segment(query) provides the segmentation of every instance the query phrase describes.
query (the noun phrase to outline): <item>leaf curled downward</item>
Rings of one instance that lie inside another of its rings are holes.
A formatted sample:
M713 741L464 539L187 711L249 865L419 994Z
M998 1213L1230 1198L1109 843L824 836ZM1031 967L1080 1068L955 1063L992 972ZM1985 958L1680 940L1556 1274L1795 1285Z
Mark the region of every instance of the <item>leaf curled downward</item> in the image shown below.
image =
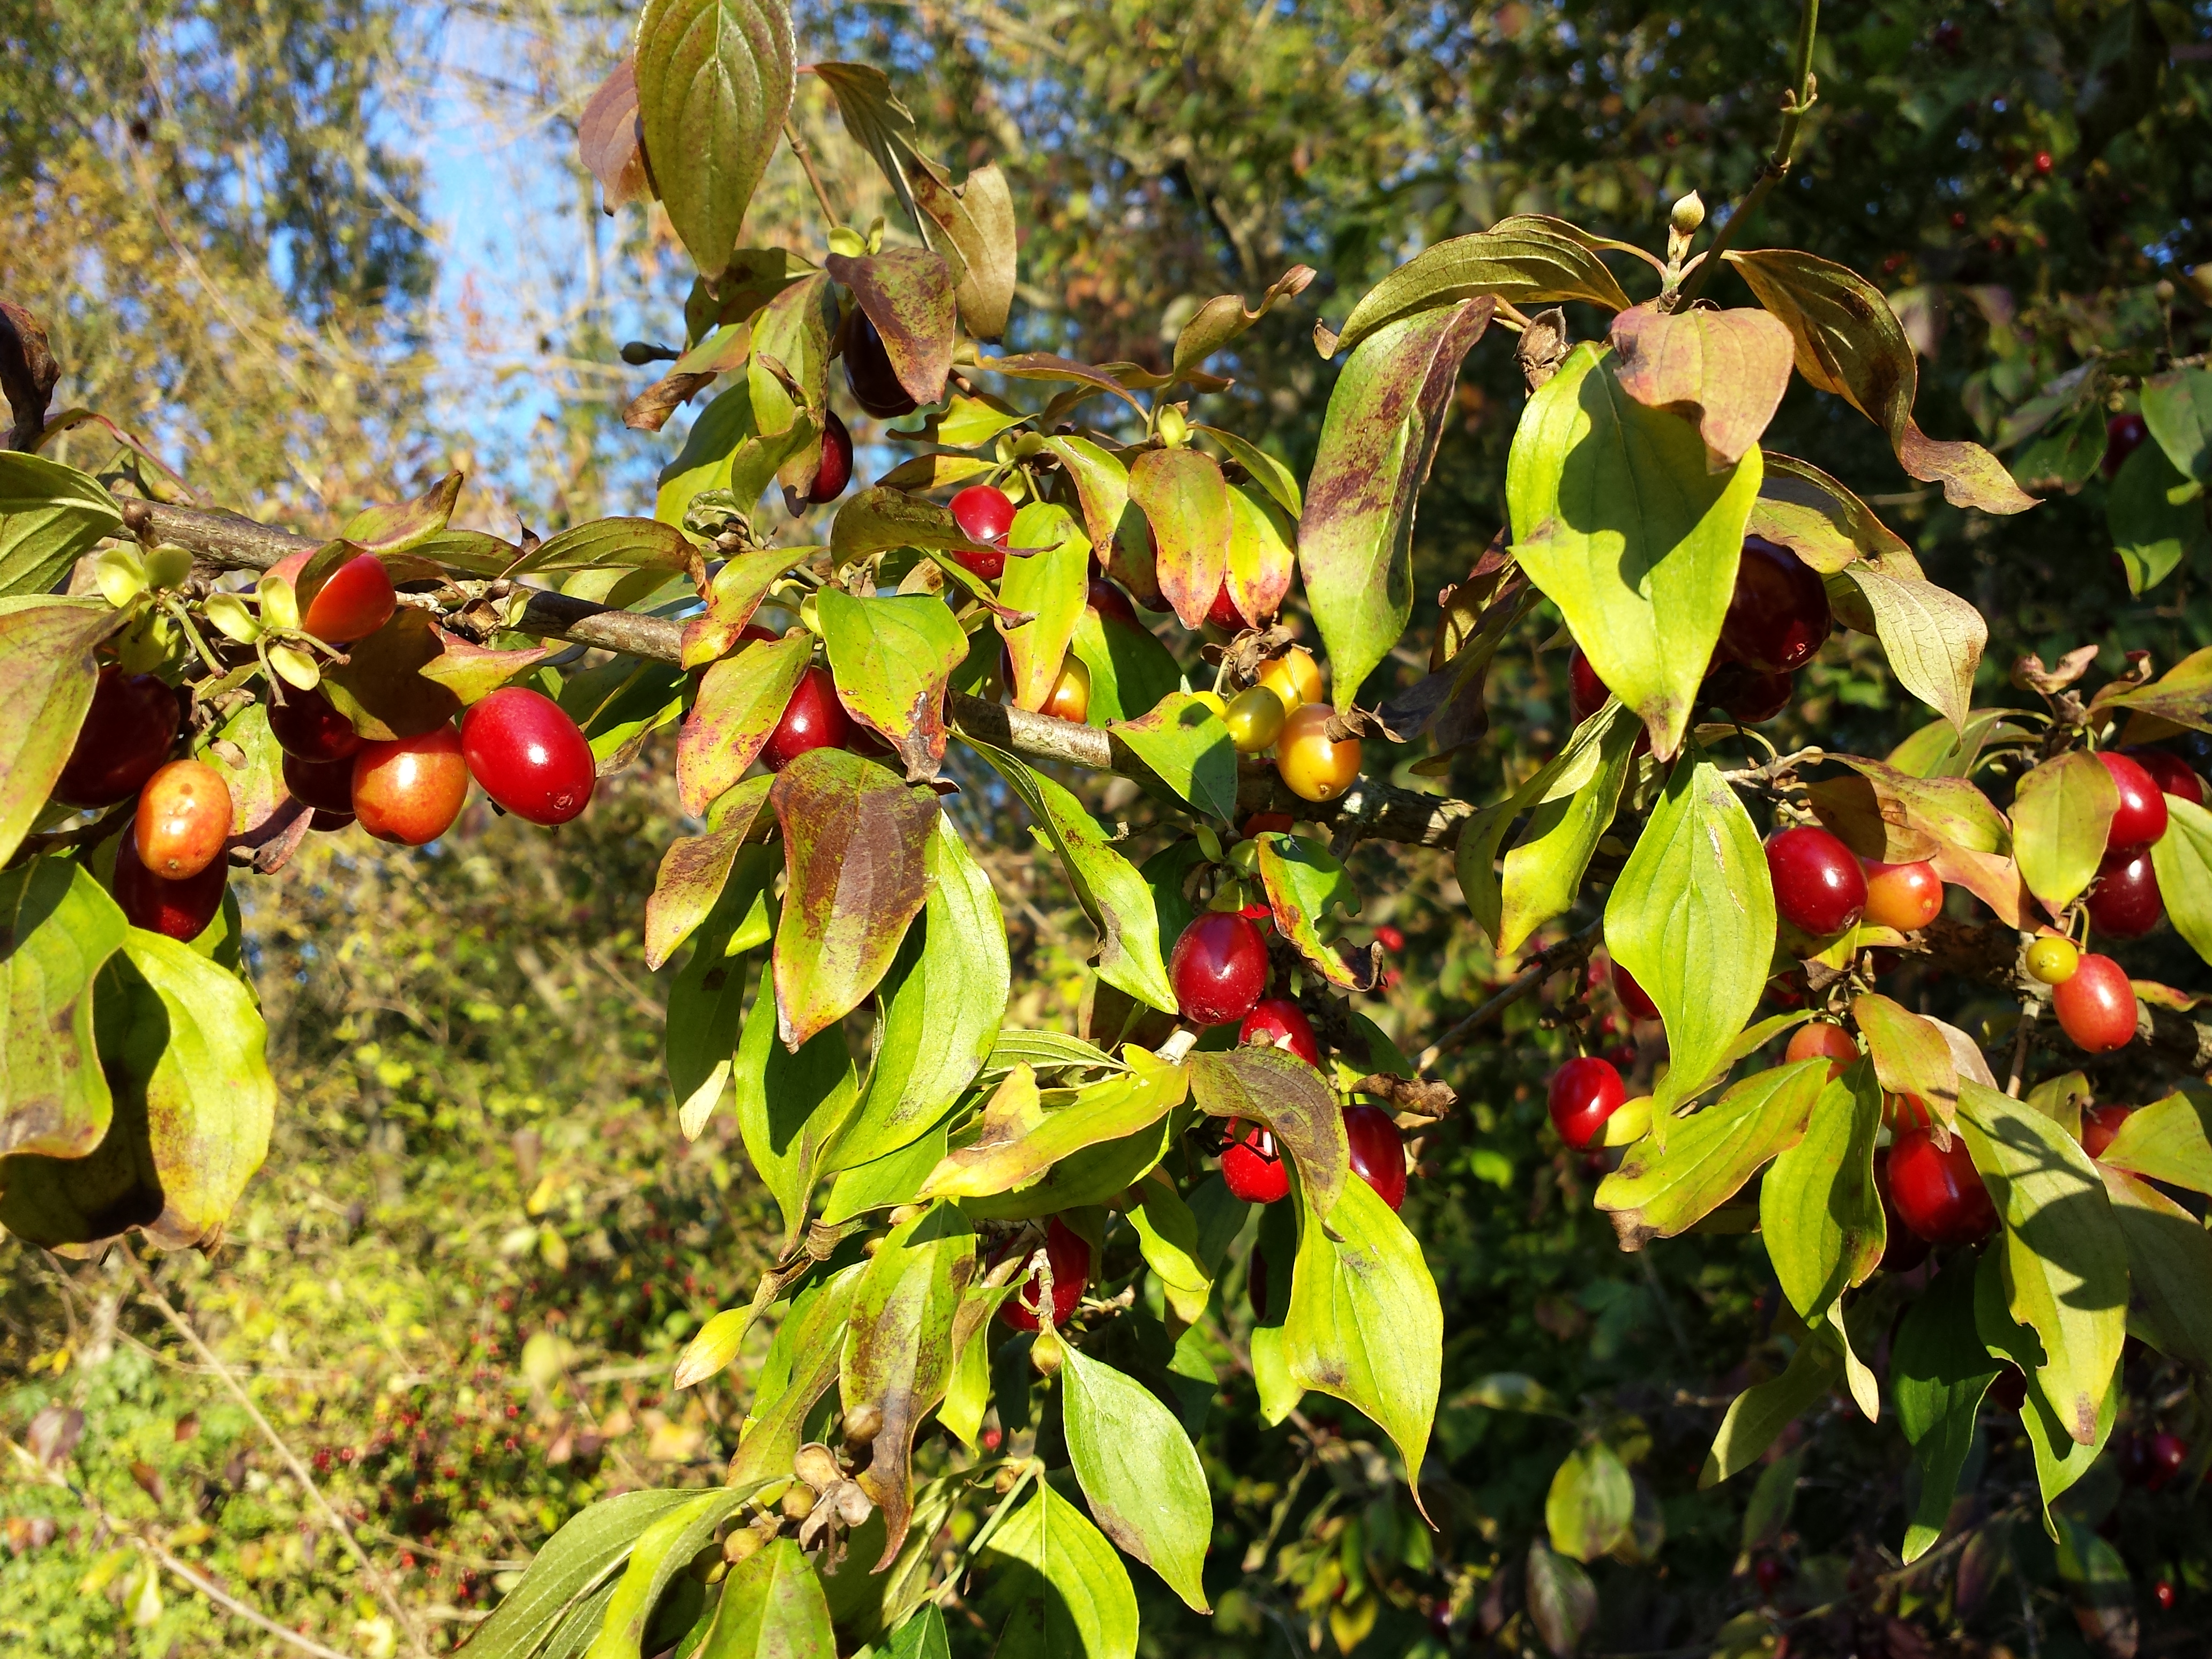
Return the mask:
M1649 407L1694 415L1707 450L1710 471L1730 468L1766 429L1789 383L1792 351L1789 330L1763 309L1689 310L1667 314L1649 302L1620 313L1613 319L1610 337L1620 359L1619 382L1623 392Z
M902 784L886 768L840 750L817 749L799 756L779 774L769 796L784 831L788 882L774 951L775 999L781 1039L793 1051L866 1000L887 971L907 929L927 900L926 853L940 811L933 792Z
M2089 885L2105 853L2109 828L2118 805L2118 790L2107 769L2089 751L2074 750L2043 762L2017 782L2013 805L2013 853L2028 889L2055 915Z
M1330 1218L1347 1188L1350 1160L1341 1109L1333 1091L1315 1069L1285 1051L1252 1045L1220 1053L1199 1053L1189 1059L1190 1085L1196 1104L1209 1115L1266 1126L1297 1170L1304 1200L1319 1218Z
M1632 1145L1619 1168L1599 1185L1596 1206L1609 1213L1624 1249L1638 1249L1652 1237L1674 1237L1732 1197L1765 1163L1802 1139L1809 1114L1826 1085L1826 1060L1807 1060L1758 1073L1735 1085L1711 1107L1674 1124L1663 1149L1650 1136Z
M387 556L413 551L445 532L465 478L459 470L450 471L421 495L405 503L372 505L349 519L342 533L343 539L362 552Z
M1358 913L1362 897L1340 862L1318 840L1268 831L1259 836L1259 870L1276 927L1310 966L1330 982L1347 990L1357 988L1360 977L1318 930L1339 905L1348 914Z
M699 817L720 795L737 786L773 733L813 653L812 636L800 632L787 639L751 641L733 656L714 662L702 678L698 695L678 735L677 777L680 802L686 811Z
M1310 266L1294 265L1266 290L1256 307L1246 310L1241 295L1222 295L1205 302L1183 326L1177 336L1173 357L1173 371L1176 373L1200 366L1209 356L1230 344L1269 313L1279 301L1302 294L1318 274Z
M1161 1119L1183 1100L1188 1076L1181 1066L1157 1066L1117 1073L1081 1089L1066 1103L1047 1111L1042 1108L1034 1073L1023 1063L1009 1073L987 1105L975 1138L949 1152L922 1186L919 1198L988 1198L1007 1193L1035 1181L1060 1160L1091 1146L1133 1136Z
M626 204L647 197L649 188L638 131L639 98L635 59L627 56L593 93L578 122L579 157L602 187L604 210L610 214Z
M1764 471L1758 500L1753 503L1747 530L1788 547L1814 568L1826 573L1841 570L1858 558L1886 559L1911 553L1907 544L1877 518L1856 494L1815 466L1769 450L1763 451Z
M894 248L870 256L828 255L823 266L832 278L852 291L861 309L878 331L898 382L919 405L930 405L943 400L957 332L953 270L941 255L924 249Z
M1140 453L1128 471L1129 496L1150 521L1155 543L1155 572L1160 592L1166 597L1185 627L1195 629L1203 622L1226 577L1234 520L1230 492L1218 465L1211 456L1194 449L1158 449Z
M1912 1013L1888 997L1869 993L1854 999L1851 1013L1867 1042L1875 1076L1885 1091L1917 1096L1948 1124L1955 1115L1960 1077L1957 1062L1936 1022Z
M1489 229L1439 242L1390 273L1358 301L1339 335L1316 335L1324 356L1356 347L1394 321L1481 296L1493 296L1524 309L1565 301L1584 300L1613 313L1627 311L1632 303L1583 233L1564 222L1541 216L1519 215L1503 219Z

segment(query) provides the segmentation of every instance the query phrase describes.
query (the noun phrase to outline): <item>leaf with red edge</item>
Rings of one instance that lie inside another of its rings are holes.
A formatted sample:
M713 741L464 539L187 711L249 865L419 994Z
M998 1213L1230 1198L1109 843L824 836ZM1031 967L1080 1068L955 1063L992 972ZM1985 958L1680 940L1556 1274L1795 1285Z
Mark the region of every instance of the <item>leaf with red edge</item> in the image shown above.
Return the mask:
M433 487L413 501L400 504L372 506L355 515L343 528L343 538L359 551L386 555L410 552L445 532L464 481L464 474L457 470L449 472ZM303 611L312 595L302 597Z
M1265 492L1249 485L1236 485L1230 491L1232 521L1225 576L1231 596L1241 614L1255 623L1264 623L1276 616L1290 588L1294 562L1295 524Z
M433 633L441 647L441 654L422 664L417 672L453 692L464 705L474 703L553 653L554 647L546 645L505 650L484 647L433 625Z
M647 198L651 190L638 131L639 101L635 58L627 56L593 93L580 118L578 128L579 158L602 187L605 210L611 214L630 201Z
M920 405L942 401L957 331L953 271L941 255L923 249L892 248L871 256L828 255L823 264L830 276L849 290L878 331L898 382Z
M1229 489L1216 460L1199 450L1163 449L1141 453L1129 469L1129 495L1144 513L1153 532L1157 585L1186 628L1195 628L1203 623L1226 577L1234 521Z
M1318 931L1336 907L1355 915L1361 907L1361 897L1341 863L1318 840L1279 832L1267 832L1259 836L1259 871L1276 927L1314 969L1332 983L1347 990L1359 988L1361 978Z
M775 581L821 550L817 547L772 548L731 558L710 580L706 611L685 623L681 647L683 667L690 669L716 660L734 646Z
M886 768L840 750L817 749L798 757L779 775L769 793L787 842L787 886L774 946L774 981L781 1035L793 1050L869 998L893 962L905 932L927 900L926 854L940 808L933 791L904 784Z
M1620 313L1613 319L1610 336L1620 361L1618 384L1630 397L1654 409L1669 409L1697 419L1711 471L1730 468L1766 429L1789 384L1792 355L1790 331L1771 314L1759 309L1659 311L1653 301Z
M1877 1079L1887 1092L1916 1096L1948 1123L1955 1117L1960 1079L1956 1061L1945 1038L1933 1022L1913 1013L1887 996L1869 993L1853 1000L1852 1017L1867 1042Z
M677 766L679 800L686 812L701 816L717 798L737 785L772 734L811 657L814 640L803 631L783 640L751 642L733 656L715 662L702 678L697 697L678 732Z
M644 954L648 969L657 971L706 919L720 896L740 848L752 836L773 779L764 775L745 780L732 794L718 825L701 836L678 838L670 845L659 866L654 889L646 904Z

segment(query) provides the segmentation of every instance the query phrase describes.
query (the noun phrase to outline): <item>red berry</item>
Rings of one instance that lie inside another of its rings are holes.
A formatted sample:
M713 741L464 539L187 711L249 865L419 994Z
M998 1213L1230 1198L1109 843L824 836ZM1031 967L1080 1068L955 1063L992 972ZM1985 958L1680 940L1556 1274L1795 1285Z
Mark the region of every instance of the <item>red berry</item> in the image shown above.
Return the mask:
M313 763L347 760L358 751L364 741L347 717L338 712L319 690L303 690L286 686L283 703L270 702L266 714L272 735L286 753Z
M1320 1059L1316 1038L1309 1020L1295 1001L1282 998L1269 998L1260 1000L1244 1018L1239 1028L1237 1041L1241 1047L1256 1042L1285 1049L1318 1069Z
M100 669L91 700L70 756L54 787L52 799L69 805L90 808L115 805L138 792L161 765L177 736L179 709L176 692L153 674L127 675L115 665Z
M356 814L350 811L339 812L317 809L310 816L310 829L313 830L331 832L346 829L356 822Z
M1272 1204L1287 1197L1290 1175L1270 1132L1262 1127L1231 1124L1231 1139L1221 1155L1220 1166L1224 1183L1234 1197L1249 1203Z
M2109 480L2114 477L2126 460L2149 437L2148 427L2142 416L2136 412L2112 415L2107 422L2107 447L2102 463L2103 475Z
M234 806L227 781L218 770L198 760L179 759L159 767L141 788L133 827L137 854L150 872L168 880L179 880L198 874L220 858L232 830Z
M1387 951L1393 952L1401 952L1405 948L1405 939L1401 931L1394 925L1384 924L1376 928L1374 937L1376 941L1382 945Z
M2175 1587L2170 1580L2160 1578L2154 1586L2154 1595L2160 1611L2171 1612L2177 1604L2179 1598Z
M1626 1100L1626 1087L1618 1069L1604 1060L1584 1056L1569 1060L1554 1073L1548 1086L1548 1110L1558 1132L1569 1146L1582 1151L1601 1135L1605 1122Z
M1646 1020L1662 1018L1657 1006L1626 967L1616 960L1610 963L1610 972L1613 990L1624 1011L1632 1019Z
M1863 921L1907 933L1925 927L1941 913L1944 901L1943 885L1932 864L1923 861L1893 864L1863 859L1861 862L1867 889Z
M1794 692L1794 679L1790 673L1763 673L1741 664L1729 663L1715 672L1700 692L1737 722L1747 726L1764 723L1778 717L1788 707Z
M1817 1020L1800 1028L1792 1036L1784 1051L1784 1063L1796 1063L1816 1057L1829 1060L1828 1077L1831 1080L1838 1076L1860 1057L1856 1042L1839 1025L1825 1020Z
M2034 169L2039 174L2046 175L2051 173L2055 166L2055 159L2049 151L2039 151L2033 158Z
M1088 1282L1091 1267L1091 1249L1084 1240L1054 1216L1047 1225L1045 1249L1053 1279L1052 1312L1054 1327L1063 1326L1077 1309ZM999 1316L1016 1331L1038 1330L1041 1287L1039 1274L1032 1271L1024 1281L1018 1293L1001 1305ZM1024 1246L1024 1255L1033 1254L1034 1245Z
M2027 1380L2025 1373L2015 1364L2007 1362L1988 1389L1986 1397L1989 1404L2002 1409L2017 1412L2026 1405Z
M1930 1248L1926 1241L1908 1228L1898 1211L1892 1191L1889 1168L1891 1148L1882 1147L1875 1155L1875 1177L1886 1221L1886 1240L1883 1254L1878 1265L1881 1271L1898 1273L1911 1272L1926 1260Z
M1231 912L1208 911L1191 921L1176 942L1170 963L1170 979L1184 1018L1194 1025L1207 1026L1242 1020L1255 1006L1265 986L1267 969L1267 950L1262 936L1251 921Z
M847 380L854 398L866 413L880 420L895 419L914 411L918 405L897 377L878 331L865 313L854 313L842 355Z
M301 617L301 629L328 644L342 645L361 640L379 630L391 617L397 605L395 589L380 558L365 552L332 571ZM312 550L289 556L271 568L271 573L294 583L312 556Z
M1611 696L1610 690L1591 665L1578 644L1571 651L1569 664L1569 702L1571 719L1578 726L1602 707Z
M1720 648L1726 655L1764 674L1790 673L1811 659L1827 636L1831 620L1829 603L1821 577L1791 550L1759 536L1745 538L1735 586L1721 629Z
M1402 1137L1389 1113L1374 1105L1357 1104L1346 1108L1343 1114L1352 1170L1395 1212L1401 1207L1407 1188L1407 1175Z
M2094 1054L2124 1047L2135 1036L2136 1022L2136 997L2124 970L2112 957L2085 952L2072 975L2053 988L2051 1005L2063 1030L2077 1046Z
M1258 812L1249 815L1241 827L1240 833L1244 838L1253 838L1266 833L1291 833L1294 828L1294 822L1290 814L1279 812Z
M1768 1555L1760 1557L1754 1568L1754 1577L1762 1594L1771 1595L1778 1586L1790 1576L1789 1567L1778 1558Z
M315 811L351 816L353 811L352 781L354 766L349 759L323 761L307 760L288 753L283 762L282 772L286 789L293 797Z
M1972 1243L1987 1236L1998 1224L1995 1208L1961 1138L1954 1137L1948 1151L1939 1149L1929 1128L1907 1128L1897 1135L1889 1150L1888 1170L1893 1202L1905 1226L1933 1245L1954 1245Z
M1224 580L1210 605L1205 621L1216 628L1232 633L1243 632L1253 624L1243 616L1233 599Z
M2162 899L2150 853L2145 847L2122 848L2106 854L2087 902L2092 927L2101 936L2118 940L2133 939L2151 933L2164 917Z
M2168 811L2158 784L2138 761L2124 753L2107 750L2096 755L2118 788L2119 802L2108 831L2107 849L2134 848L2150 845L2162 837L2167 827Z
M854 469L854 448L848 428L833 410L827 414L817 471L801 500L806 505L823 505L842 495L849 483Z
M588 743L575 722L549 697L525 687L506 686L495 690L465 711L461 726L462 745L471 774L492 799L507 811L535 823L550 826L567 822L582 811L592 795L596 764Z
M1777 908L1783 918L1806 933L1822 937L1838 933L1858 921L1868 899L1867 882L1858 861L1839 839L1823 828L1800 826L1781 831L1766 841L1765 850Z
M2134 1108L2119 1105L2093 1105L2084 1109L2081 1115L2081 1143L2085 1152L2093 1159L2101 1158L2133 1112Z
M2143 1483L2147 1490L2154 1492L2160 1490L2184 1468L2188 1460L2189 1449L2187 1443L2173 1434L2162 1431L2153 1437L2145 1450L2145 1471Z
M176 880L165 879L149 871L139 857L133 836L125 836L118 842L112 882L113 896L131 926L187 942L201 934L220 909L227 890L228 869L226 860L216 860L193 876Z
M1089 578L1086 601L1088 607L1098 614L1102 620L1110 619L1133 629L1142 628L1130 599L1120 587L1103 575L1094 574Z
M2197 805L2203 805L2206 793L2203 780L2179 757L2167 750L2148 747L2130 747L2118 752L2136 762L2163 794L2175 796Z
M846 747L854 725L837 696L834 679L826 669L817 665L805 669L777 724L761 751L760 758L771 770L779 771L800 755L818 748Z
M367 743L353 760L353 805L362 828L377 839L418 847L436 839L450 828L465 800L469 779L459 732L450 726L441 726L426 733L391 741Z
M1015 514L1014 502L1000 490L991 485L972 485L954 495L949 506L957 527L970 541L988 544L989 550L956 550L952 556L964 567L987 580L996 580L1003 574L1006 556L1001 545L1009 534Z

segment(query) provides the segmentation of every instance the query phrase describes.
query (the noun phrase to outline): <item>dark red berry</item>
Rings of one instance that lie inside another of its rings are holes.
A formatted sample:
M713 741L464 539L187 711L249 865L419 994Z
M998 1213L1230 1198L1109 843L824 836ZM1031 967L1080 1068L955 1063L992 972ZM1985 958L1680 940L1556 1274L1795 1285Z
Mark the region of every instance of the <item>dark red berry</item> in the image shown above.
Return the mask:
M807 505L823 505L839 497L850 483L854 465L854 447L848 428L834 410L827 413L819 460L815 474L801 500Z
M1224 580L1210 606L1205 619L1210 624L1226 632L1239 633L1253 625L1243 614L1235 603Z
M1610 975L1613 990L1624 1011L1633 1019L1645 1020L1661 1018L1659 1008L1626 968L1617 961L1610 963Z
M1777 1557L1763 1554L1754 1566L1754 1578L1762 1594L1771 1595L1790 1575L1789 1567Z
M2173 1584L2169 1579L2160 1578L2154 1586L2154 1595L2159 1607L2162 1612L2171 1612L2178 1603L2179 1595Z
M2081 1111L2081 1143L2085 1152L2093 1159L2101 1158L2135 1109L2126 1105L2091 1105Z
M914 411L918 405L898 379L878 329L864 313L854 313L842 355L848 386L864 411L878 419L895 419Z
M1094 574L1089 579L1085 604L1103 620L1110 619L1133 629L1141 627L1130 598L1118 586L1104 576Z
M2143 1484L2149 1492L2157 1492L2183 1470L2188 1460L2189 1449L2187 1443L2172 1433L2161 1431L2152 1437L2145 1449Z
M283 703L270 702L266 714L271 733L286 753L308 762L348 761L360 750L364 741L348 718L338 712L319 690L302 690L286 686Z
M1602 708L1612 694L1577 644L1571 651L1569 662L1569 705L1571 721L1577 726Z
M496 690L465 710L461 726L463 750L471 775L500 807L533 823L549 826L568 822L582 811L592 795L596 764L589 744L575 721L547 696L521 686L506 686Z
M1705 696L1735 721L1747 726L1764 723L1778 717L1789 707L1794 690L1794 679L1789 673L1763 673L1740 663L1729 663L1716 670L1703 690Z
M1765 851L1777 908L1783 918L1805 933L1820 938L1838 933L1858 921L1867 900L1867 881L1858 860L1832 833L1817 826L1798 826L1778 832L1766 841Z
M1352 1170L1395 1212L1401 1207L1407 1188L1408 1177L1402 1138L1390 1115L1377 1106L1356 1104L1346 1108L1343 1115Z
M2148 437L2148 428L2142 416L2136 412L2112 415L2107 422L2107 447L2103 459L2102 468L2105 477L2109 480L2114 477L2128 459Z
M838 698L833 678L825 667L811 665L801 677L777 725L762 750L760 759L772 770L781 770L800 755L816 749L846 747L854 725Z
M352 792L353 766L352 760L312 761L288 753L283 761L282 774L288 793L317 811L351 815L354 810Z
M2119 752L2136 762L2150 778L2162 794L2178 797L2200 807L2205 801L2205 781L2180 757L2165 750L2148 747L2131 747Z
M1267 998L1258 1002L1241 1023L1237 1040L1240 1047L1257 1042L1286 1050L1309 1065L1319 1068L1320 1056L1316 1036L1306 1016L1296 1002L1284 998Z
M117 902L131 926L186 942L200 935L221 908L227 887L228 863L219 858L190 878L168 881L148 870L140 858L133 837L126 834L118 840L112 889Z
M1184 1018L1194 1025L1207 1026L1242 1020L1255 1006L1265 986L1267 965L1265 941L1253 921L1231 912L1208 911L1191 921L1176 942L1170 963L1170 979Z
M1961 1137L1954 1137L1948 1150L1939 1149L1930 1129L1906 1128L1893 1140L1888 1164L1892 1198L1901 1220L1916 1234L1938 1246L1973 1243L1994 1231L1998 1222L1995 1208Z
M2150 853L2145 847L2113 849L2105 856L2087 902L2092 927L2102 937L2119 940L2136 939L2154 931L2164 916L2163 902Z
M1755 535L1745 538L1736 582L1722 628L1719 647L1724 654L1764 674L1788 674L1810 661L1827 636L1831 620L1829 603L1820 575L1789 549Z
M1585 1056L1569 1060L1554 1073L1548 1086L1548 1113L1564 1141L1578 1151L1586 1148L1601 1135L1606 1121L1626 1100L1626 1088L1618 1069L1604 1060Z
M1886 1222L1885 1248L1878 1266L1881 1271L1896 1273L1908 1273L1925 1261L1930 1248L1928 1243L1907 1227L1897 1209L1891 1188L1889 1170L1890 1147L1879 1148L1875 1156L1875 1176Z
M53 799L67 805L88 808L114 805L137 793L164 762L178 734L179 702L175 692L155 675L126 675L116 665L103 666L70 754L52 790Z
M2140 763L2124 753L2107 750L2096 755L2118 787L2119 801L2107 834L2107 849L2147 847L2160 839L2167 829L2168 811L2160 787Z
M2015 1364L2007 1362L1987 1389L1986 1398L1989 1404L2000 1409L2018 1412L2026 1405L2027 1380L2025 1373Z
M1270 1132L1261 1126L1231 1124L1231 1139L1222 1152L1220 1165L1224 1183L1233 1196L1248 1203L1272 1204L1286 1197L1289 1190L1289 1171Z
M1054 1327L1063 1326L1075 1311L1087 1286L1091 1267L1090 1245L1054 1216L1048 1224L1044 1246L1053 1279L1052 1312ZM1039 1275L1033 1270L1022 1283L1018 1293L1001 1305L999 1316L1013 1329L1032 1332L1039 1328L1041 1285ZM1034 1254L1034 1242L1024 1245L1024 1254Z

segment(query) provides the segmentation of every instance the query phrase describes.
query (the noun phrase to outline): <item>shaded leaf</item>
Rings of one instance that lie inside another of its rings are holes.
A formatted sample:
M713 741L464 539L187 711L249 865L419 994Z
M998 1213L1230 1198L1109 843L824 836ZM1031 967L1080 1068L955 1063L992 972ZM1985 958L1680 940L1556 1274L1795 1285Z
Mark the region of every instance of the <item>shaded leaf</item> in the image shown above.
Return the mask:
M98 681L94 648L120 625L122 616L101 600L30 598L0 602L0 865L10 859L37 821L70 756Z
M1974 678L1989 635L1986 623L1971 603L1924 580L1893 576L1863 561L1850 566L1844 574L1857 586L1871 611L1884 651L1902 686L1963 729L1970 709Z
M678 734L676 771L679 801L685 811L700 817L716 799L737 787L774 732L811 659L814 645L812 635L798 630L779 640L750 641L734 655L712 663L701 678L697 696Z
M1525 1573L1527 1596L1531 1616L1543 1641L1557 1659L1570 1659L1596 1620L1599 1604L1595 1587L1580 1565L1537 1540L1530 1544Z
M741 1507L745 1497L732 1488L686 1495L689 1501L653 1519L635 1539L623 1571L604 1611L598 1635L586 1653L586 1659L637 1659L653 1611L668 1585L713 1539L720 1524Z
M382 629L348 647L349 662L324 667L319 688L363 737L377 741L422 735L450 723L461 707L461 698L447 685L422 672L446 654L441 633L425 610L401 605Z
M828 1153L856 1107L858 1077L841 1032L834 1028L816 1033L793 1052L779 1043L766 1001L772 993L764 975L738 1042L732 1069L736 1114L748 1158L781 1212L784 1227L780 1253L788 1254L803 1234L811 1195L824 1169Z
M1825 1324L1812 1330L1798 1346L1783 1373L1746 1389L1730 1404L1701 1470L1698 1485L1701 1491L1725 1480L1756 1462L1796 1417L1828 1393L1843 1364L1843 1343L1832 1326Z
M1908 545L1876 517L1857 495L1822 471L1805 462L1765 450L1759 497L1753 504L1747 530L1790 548L1814 568L1824 572L1840 571L1857 558L1891 558L1911 553Z
M932 405L943 400L957 331L953 270L940 254L925 249L889 248L869 256L827 255L823 266L832 278L848 289L879 334L896 379L919 405Z
M728 1571L711 1626L696 1652L697 1659L835 1659L837 1651L829 1606L821 1583L794 1538L775 1538Z
M1516 951L1543 926L1569 912L1577 901L1590 860L1613 821L1642 727L1632 713L1617 706L1591 717L1589 739L1578 732L1570 750L1574 758L1531 799L1516 802L1530 809L1525 826L1504 859L1494 938L1500 953Z
M1069 649L1091 673L1091 721L1109 725L1147 712L1180 688L1182 673L1173 658L1149 630L1106 617L1087 605L1079 618Z
M2212 526L2208 526L2203 483L2185 478L2158 446L2142 445L2126 459L2106 495L2106 518L2115 551L2124 565L2130 592L2139 594L2159 584L2185 561L2193 556L2200 564L2212 548Z
M769 890L776 864L774 850L762 846L737 854L697 934L692 953L669 988L665 1036L665 1066L680 1127L687 1139L696 1139L728 1091L740 1030L746 981L745 954L767 941L771 917Z
M1901 1430L1911 1444L1921 1481L1919 1502L1908 1523L1901 1553L1907 1563L1919 1559L1941 1537L1973 1442L1980 1403L2001 1368L1977 1336L1974 1317L1976 1257L1962 1253L1954 1257L1905 1313L1892 1351L1889 1383Z
M1611 1448L1600 1440L1580 1446L1561 1462L1550 1485L1544 1508L1552 1550L1586 1564L1611 1551L1628 1532L1635 1505L1635 1492L1628 1470Z
M1236 821L1238 757L1226 726L1212 708L1193 694L1177 692L1167 696L1140 718L1115 723L1109 729L1147 768L1196 810L1225 823Z
M2115 1219L2126 1245L2134 1317L2147 1320L2161 1352L2197 1370L2212 1367L2212 1237L2189 1211L2146 1182L2100 1162L2098 1170L2105 1183Z
M40 1154L62 1159L84 1157L100 1143L110 1125L113 1100L94 1041L94 981L123 940L128 926L121 911L82 864L44 857L0 873L0 1154Z

